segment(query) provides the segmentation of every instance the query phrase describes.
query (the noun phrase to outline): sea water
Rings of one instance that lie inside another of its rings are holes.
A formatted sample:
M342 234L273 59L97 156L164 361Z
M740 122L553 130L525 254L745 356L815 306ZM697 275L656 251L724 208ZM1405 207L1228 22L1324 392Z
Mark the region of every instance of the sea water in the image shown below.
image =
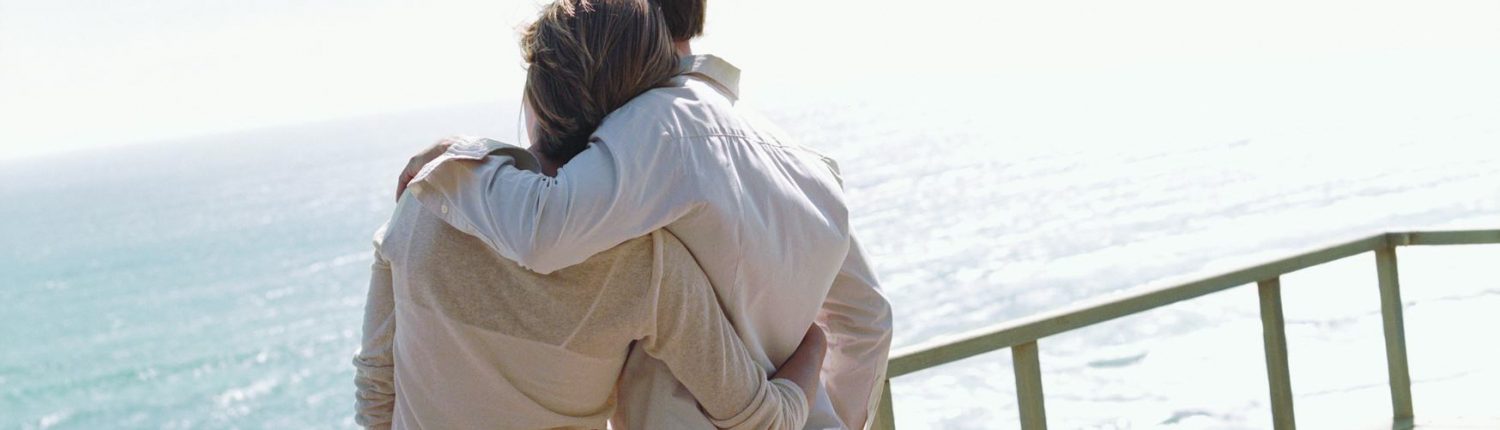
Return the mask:
M1327 243L1394 229L1500 225L1500 60L1449 55L1438 58L1359 58L1250 67L1228 63L1093 74L945 70L941 75L904 74L789 88L747 77L745 104L757 108L797 139L840 160L856 229L895 308L897 349L1095 297L1219 272ZM374 229L391 213L396 175L412 152L442 135L459 132L510 137L516 121L513 101L245 132L0 163L0 428L352 428L353 372ZM1040 341L1049 419L1055 428L1266 428L1269 418L1255 289L1238 288ZM1500 324L1499 246L1400 250L1407 328L1418 414L1493 414L1500 350L1485 338ZM1389 415L1373 258L1363 255L1284 277L1286 320L1299 419L1332 427L1379 422ZM1017 423L1009 355L1001 351L895 380L896 422L904 428L1009 428Z

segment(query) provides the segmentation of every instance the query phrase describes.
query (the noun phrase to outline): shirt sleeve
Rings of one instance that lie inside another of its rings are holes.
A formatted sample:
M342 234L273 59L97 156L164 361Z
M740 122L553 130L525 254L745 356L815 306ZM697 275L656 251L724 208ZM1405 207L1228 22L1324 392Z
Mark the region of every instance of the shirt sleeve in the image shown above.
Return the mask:
M368 429L390 429L395 403L394 364L392 347L395 330L394 301L391 268L388 262L379 252L380 240L386 228L382 227L376 235L376 249L365 309L361 347L354 358L356 394L356 423Z
M686 248L672 234L663 232L654 233L656 301L638 346L662 361L696 399L708 418L716 427L736 429L802 429L808 417L808 400L797 384L785 379L767 380L766 372L755 362L723 313L706 276Z
M883 293L858 241L851 236L851 243L845 260L833 283L817 318L818 323L826 329L829 345L822 372L825 387L833 404L835 412L849 428L868 428L883 387L892 339L893 322L891 305Z
M557 171L556 177L548 177L517 162L531 157L524 149L496 150L494 141L452 145L447 153L427 165L411 183L419 198L427 207L440 208L439 216L456 228L481 239L500 255L543 275L580 263L590 257L630 239L643 236L686 215L697 200L696 186L684 178L684 169L670 136L660 135L644 141L613 144L596 141Z

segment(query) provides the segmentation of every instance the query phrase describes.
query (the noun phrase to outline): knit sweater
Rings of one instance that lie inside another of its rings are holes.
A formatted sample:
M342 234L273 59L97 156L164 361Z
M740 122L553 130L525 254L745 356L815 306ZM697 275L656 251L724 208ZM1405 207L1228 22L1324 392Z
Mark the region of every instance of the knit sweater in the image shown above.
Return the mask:
M626 242L570 268L542 276L496 254L480 241L446 224L420 202L405 195L391 219L375 236L375 259L366 306L362 347L356 356L357 423L370 428L604 428L615 407L615 387L633 347L663 361L696 398L705 416L720 428L801 428L807 417L808 401L796 385L785 379L768 380L765 371L753 361L720 308L714 292L698 263L677 238L662 230Z

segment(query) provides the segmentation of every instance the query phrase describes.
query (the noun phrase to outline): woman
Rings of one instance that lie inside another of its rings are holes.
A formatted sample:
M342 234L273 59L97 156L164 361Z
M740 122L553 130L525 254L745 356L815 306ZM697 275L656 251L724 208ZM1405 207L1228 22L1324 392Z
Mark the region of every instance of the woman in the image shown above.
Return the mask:
M662 360L699 401L703 411L715 425L728 428L801 428L807 418L807 400L816 392L825 343L820 330L811 327L801 347L770 379L751 357L725 317L701 268L679 240L663 230L628 241L567 270L540 276L496 254L479 239L452 228L442 218L448 207L427 207L414 198L402 198L390 222L378 233L361 352L356 356L359 424L369 427L426 428L603 428L614 407L614 386L633 347ZM658 10L645 0L560 0L546 7L522 37L523 51L530 68L525 99L534 116L532 150L550 170L565 162L608 112L676 73L677 59Z

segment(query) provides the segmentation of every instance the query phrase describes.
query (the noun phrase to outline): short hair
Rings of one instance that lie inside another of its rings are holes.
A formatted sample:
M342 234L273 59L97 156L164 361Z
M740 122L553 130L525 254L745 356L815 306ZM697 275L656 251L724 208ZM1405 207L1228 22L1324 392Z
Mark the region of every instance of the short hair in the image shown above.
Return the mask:
M688 40L703 34L706 15L706 0L651 0L660 5L673 39L677 41Z
M521 52L528 66L523 99L535 116L533 143L541 154L554 164L564 164L587 147L592 134L606 116L643 92L662 85L679 71L679 59L660 8L647 0L557 0L542 9L537 20L525 29L521 38Z

